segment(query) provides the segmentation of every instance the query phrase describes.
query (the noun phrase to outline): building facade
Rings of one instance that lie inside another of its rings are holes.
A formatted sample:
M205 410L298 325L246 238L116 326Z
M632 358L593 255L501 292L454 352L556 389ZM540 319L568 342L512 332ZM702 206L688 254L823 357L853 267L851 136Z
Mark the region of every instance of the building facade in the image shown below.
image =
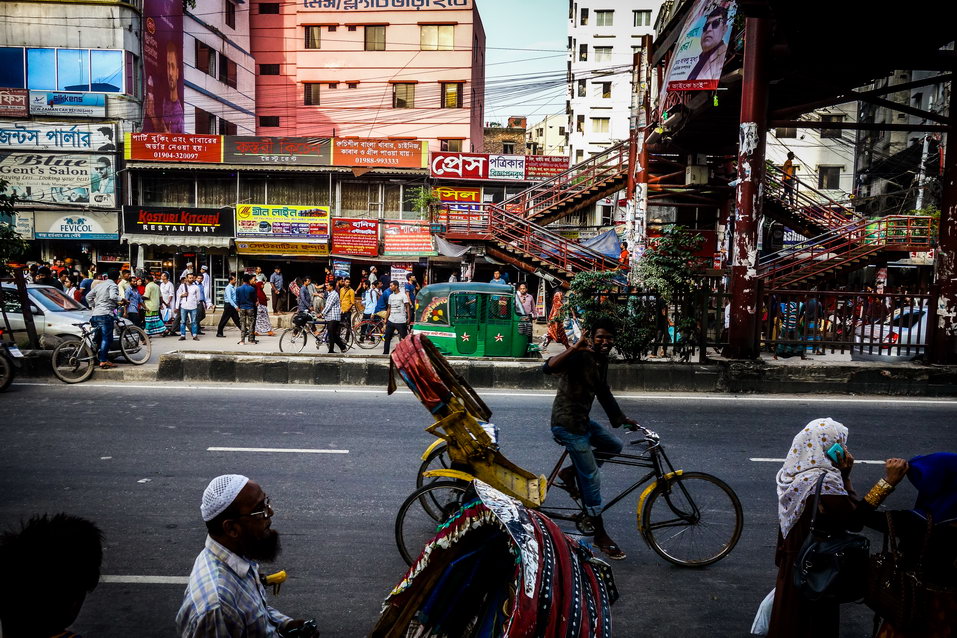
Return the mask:
M632 90L631 83L634 55L640 48L642 35L654 35L654 26L661 0L569 0L568 60L568 146L573 164L601 152L617 142L628 138Z
M526 142L529 154L536 155L556 155L567 156L568 150L568 116L563 113L548 116L528 128Z
M497 154L514 154L523 155L527 154L526 141L526 117L509 117L506 126L502 127L496 123L488 123L484 129L483 152Z
M390 9L369 9L361 2L334 3L337 8L323 8L330 3L306 2L300 3L256 2L251 20L253 53L257 64L257 135L361 137L429 140L431 150L482 151L483 142L485 34L474 0L393 2Z

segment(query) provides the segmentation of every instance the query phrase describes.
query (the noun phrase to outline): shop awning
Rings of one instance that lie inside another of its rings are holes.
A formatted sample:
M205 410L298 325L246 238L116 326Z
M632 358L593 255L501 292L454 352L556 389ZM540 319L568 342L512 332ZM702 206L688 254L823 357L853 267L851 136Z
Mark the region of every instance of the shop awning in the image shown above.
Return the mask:
M157 235L133 233L124 233L121 241L131 244L158 246L193 247L229 248L232 237L192 235L187 236L181 235Z

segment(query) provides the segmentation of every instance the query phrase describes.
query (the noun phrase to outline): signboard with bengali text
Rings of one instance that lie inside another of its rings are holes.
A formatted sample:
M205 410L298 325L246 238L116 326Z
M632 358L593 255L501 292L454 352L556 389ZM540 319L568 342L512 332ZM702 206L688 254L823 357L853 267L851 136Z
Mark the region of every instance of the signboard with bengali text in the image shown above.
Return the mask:
M417 220L413 221L385 221L383 255L410 255L423 256L435 254L432 237L428 221Z
M428 155L428 145L427 141L411 140L369 139L349 138L334 138L333 145L332 164L338 166L362 166L392 168L422 168L426 166Z
M569 166L569 158L562 156L547 156L501 155L476 153L432 152L429 167L431 176L436 179L518 181L537 181L550 178L567 170Z
M86 211L64 215L62 212L42 211L34 211L35 239L106 240L119 240L119 227L118 214L114 212L104 212Z
M328 239L330 214L328 206L296 206L239 204L236 215L237 237L288 238Z
M542 180L551 178L568 170L570 162L568 157L564 156L555 156L529 155L525 157L525 176L527 180Z
M331 222L332 228L332 244L334 253L357 256L367 256L374 257L378 255L378 244L379 224L377 220L361 219L333 218Z
M286 242L276 241L237 239L235 243L237 253L253 255L279 256L323 257L329 255L329 247L327 242L300 242L290 241Z
M13 88L0 88L0 117L7 117L24 118L29 115L29 92L27 89Z
M473 0L302 0L302 8L307 9L349 12L395 10L419 11L424 10L469 10L473 8Z
M126 160L221 163L223 152L222 136L161 133L126 133L124 155Z
M481 189L473 188L438 186L433 189L433 195L441 200L442 206L438 215L437 221L443 224L452 224L479 223L485 219L484 207L481 202Z
M315 165L331 165L331 138L225 136L224 141L223 163L242 164Z
M0 149L67 151L116 152L115 129L112 123L81 124L50 122L0 122Z
M488 176L490 180L500 180L523 181L525 178L525 156L517 155L489 155L489 171Z

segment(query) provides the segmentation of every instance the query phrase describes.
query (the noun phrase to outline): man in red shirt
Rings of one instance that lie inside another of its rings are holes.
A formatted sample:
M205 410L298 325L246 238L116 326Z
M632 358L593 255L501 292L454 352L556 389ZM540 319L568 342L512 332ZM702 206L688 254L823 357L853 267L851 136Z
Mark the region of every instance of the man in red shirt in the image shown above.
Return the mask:
M621 251L618 262L619 262L619 268L624 270L628 270L630 266L630 254L627 242L622 242L621 247L622 245Z

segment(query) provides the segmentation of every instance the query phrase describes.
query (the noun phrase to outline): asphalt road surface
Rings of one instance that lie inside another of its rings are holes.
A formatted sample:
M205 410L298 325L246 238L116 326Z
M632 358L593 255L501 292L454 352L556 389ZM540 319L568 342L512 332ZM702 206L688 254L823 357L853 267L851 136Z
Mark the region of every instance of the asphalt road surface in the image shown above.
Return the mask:
M398 506L413 488L420 454L433 438L422 430L432 419L407 391L393 396L366 389L281 386L65 385L55 383L16 385L0 399L0 525L6 529L33 513L65 511L94 519L105 532L104 580L89 598L74 628L88 638L173 636L175 616L191 566L206 537L198 509L202 490L215 474L243 472L264 486L277 512L272 526L282 533L284 552L277 564L291 574L273 606L295 617L315 617L325 637L365 636L375 623L382 601L406 569L393 543L393 522ZM630 497L606 514L609 530L629 556L613 566L622 597L612 609L615 636L747 636L757 604L774 585L773 550L777 526L774 477L781 463L749 460L783 457L794 434L810 419L829 415L850 427L849 447L860 461L957 449L957 402L902 399L629 395L620 401L627 413L658 432L675 466L712 473L726 480L739 494L745 510L745 529L736 551L716 565L700 570L677 569L656 557L635 532L634 499ZM481 393L494 412L503 451L513 461L536 472L548 472L560 452L547 430L552 395L502 391ZM869 636L870 617L863 605L848 605L843 614L843 636ZM883 474L880 464L859 464L852 475L862 493ZM604 472L605 493L628 484L628 468ZM913 489L904 484L888 501L890 507L908 507L913 501ZM331 453L240 451L231 448L269 448L348 451Z

